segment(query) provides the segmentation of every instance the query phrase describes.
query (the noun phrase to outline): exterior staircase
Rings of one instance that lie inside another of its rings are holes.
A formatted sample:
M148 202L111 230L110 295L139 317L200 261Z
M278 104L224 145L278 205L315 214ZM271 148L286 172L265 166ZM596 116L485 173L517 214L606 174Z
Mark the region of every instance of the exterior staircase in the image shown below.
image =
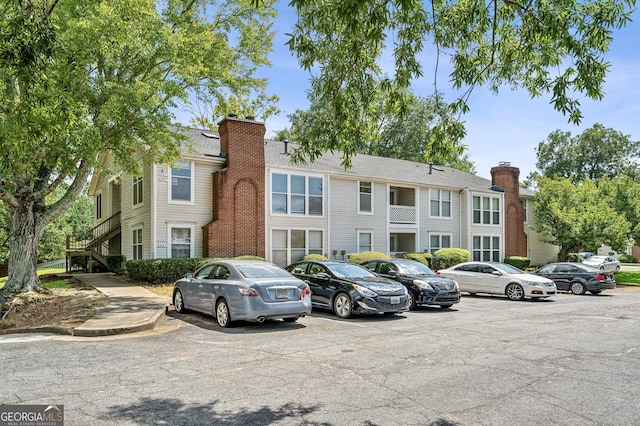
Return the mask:
M113 215L98 225L93 228L90 239L67 236L66 245L66 266L67 272L70 272L74 265L78 265L77 258L83 258L83 269L88 272L94 272L94 264L97 262L102 268L109 269L105 257L108 254L120 254L120 247L111 247L109 241L121 234L121 224L120 219L121 213L118 212ZM76 258L76 262L72 262L72 258Z

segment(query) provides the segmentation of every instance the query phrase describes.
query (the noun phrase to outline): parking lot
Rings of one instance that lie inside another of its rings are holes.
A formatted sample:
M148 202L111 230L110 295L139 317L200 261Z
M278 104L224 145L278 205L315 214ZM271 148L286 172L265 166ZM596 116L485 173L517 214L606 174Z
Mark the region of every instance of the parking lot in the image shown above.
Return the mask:
M637 425L640 418L640 290L622 288L596 296L560 294L550 300L513 302L503 297L466 296L452 309L426 308L392 317L359 317L342 321L328 312L317 311L295 323L241 324L230 329L220 329L212 318L195 314L179 315L172 312L155 332L107 338L87 338L52 336L25 336L0 339L0 348L9 370L0 382L1 403L44 404L55 403L65 405L65 425L238 424L385 425Z

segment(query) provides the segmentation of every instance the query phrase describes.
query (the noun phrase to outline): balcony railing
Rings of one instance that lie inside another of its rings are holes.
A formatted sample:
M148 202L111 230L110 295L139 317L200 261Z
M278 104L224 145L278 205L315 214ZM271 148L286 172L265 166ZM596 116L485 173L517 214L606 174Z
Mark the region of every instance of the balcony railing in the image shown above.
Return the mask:
M391 205L389 208L389 219L390 223L415 224L416 222L416 210L415 206L409 206Z

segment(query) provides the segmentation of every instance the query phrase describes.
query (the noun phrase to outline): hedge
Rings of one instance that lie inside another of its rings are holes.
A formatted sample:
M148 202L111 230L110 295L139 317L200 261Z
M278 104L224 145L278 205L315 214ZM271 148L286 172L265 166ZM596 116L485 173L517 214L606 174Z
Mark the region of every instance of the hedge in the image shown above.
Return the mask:
M307 254L300 260L313 260L324 261L328 260L328 258L320 254Z
M348 261L353 263L360 264L367 261L377 259L387 259L391 257L386 254L381 252L373 251L366 251L368 252L354 253L347 254Z
M437 270L451 267L464 262L470 261L471 257L470 253L468 250L457 248L444 248L439 250L434 253L433 269Z
M622 263L638 263L638 262L634 256L629 254L624 254L620 255L618 260Z
M526 257L516 256L509 256L504 258L504 263L511 265L524 271L525 270L530 266L531 261L530 259Z
M415 260L420 262L429 267L431 267L433 259L433 257L431 253L425 252L418 252L414 253L406 253L405 257L408 259Z

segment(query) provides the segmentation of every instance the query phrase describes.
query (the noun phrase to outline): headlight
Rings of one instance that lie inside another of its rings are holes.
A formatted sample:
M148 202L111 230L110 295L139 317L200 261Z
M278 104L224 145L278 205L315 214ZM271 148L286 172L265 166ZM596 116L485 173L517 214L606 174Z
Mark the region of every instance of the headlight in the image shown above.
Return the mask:
M538 287L542 288L544 287L543 283L538 282L534 281L528 281L527 283L532 286L534 287Z
M454 284L454 289L457 291L459 291L459 283L458 285L457 281L453 280Z
M359 293L365 297L374 298L378 296L379 295L375 292L365 287L359 285L353 284L354 289Z
M415 285L421 288L432 289L432 287L426 282L422 280L415 279L411 282Z

